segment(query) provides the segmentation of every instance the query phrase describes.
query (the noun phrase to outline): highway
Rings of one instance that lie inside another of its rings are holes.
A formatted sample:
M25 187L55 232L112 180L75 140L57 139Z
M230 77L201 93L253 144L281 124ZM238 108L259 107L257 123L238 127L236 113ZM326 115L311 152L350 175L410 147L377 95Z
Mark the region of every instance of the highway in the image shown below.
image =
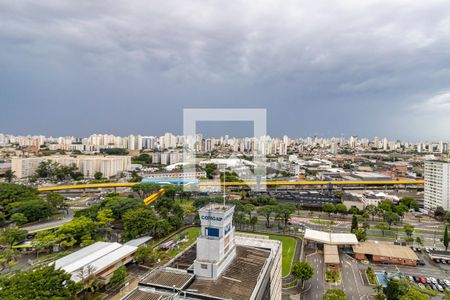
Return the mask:
M206 181L198 183L201 186L254 186L258 185L265 186L325 186L329 184L336 186L377 186L400 185L409 185L422 186L425 182L422 180L401 180L397 181L326 181L263 181L259 183L254 181L250 182L230 182ZM38 192L58 191L80 189L114 188L119 187L131 187L140 183L101 183L99 184L66 185L43 187L38 188Z

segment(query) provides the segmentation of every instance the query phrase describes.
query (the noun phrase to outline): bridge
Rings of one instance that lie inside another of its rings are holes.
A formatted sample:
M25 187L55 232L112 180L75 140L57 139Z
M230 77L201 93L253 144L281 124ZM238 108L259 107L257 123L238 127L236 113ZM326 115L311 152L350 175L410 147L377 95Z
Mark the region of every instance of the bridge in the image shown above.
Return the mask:
M424 180L399 180L397 181L263 181L259 183L254 181L250 182L220 182L204 181L199 183L200 186L254 186L258 185L265 186L325 186L329 184L336 186L382 186L405 185L411 185L420 186L424 184ZM65 185L46 187L41 187L37 189L40 192L62 191L66 190L87 189L112 188L123 187L131 187L140 183L130 183L107 183L91 184L69 185Z

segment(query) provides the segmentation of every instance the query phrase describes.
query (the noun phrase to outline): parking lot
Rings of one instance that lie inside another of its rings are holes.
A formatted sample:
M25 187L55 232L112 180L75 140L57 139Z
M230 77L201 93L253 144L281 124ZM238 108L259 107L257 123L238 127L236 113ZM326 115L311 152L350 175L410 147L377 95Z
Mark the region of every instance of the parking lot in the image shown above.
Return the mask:
M413 248L422 263L416 267L397 265L391 264L393 265L376 264L370 263L361 268L373 267L372 268L378 276L382 275L387 280L394 278L403 278L407 279L418 286L423 289L431 289L439 292L443 292L446 290L450 291L450 260L434 259L436 260L430 259L429 254L434 252L432 248L421 249ZM440 251L436 249L438 253Z

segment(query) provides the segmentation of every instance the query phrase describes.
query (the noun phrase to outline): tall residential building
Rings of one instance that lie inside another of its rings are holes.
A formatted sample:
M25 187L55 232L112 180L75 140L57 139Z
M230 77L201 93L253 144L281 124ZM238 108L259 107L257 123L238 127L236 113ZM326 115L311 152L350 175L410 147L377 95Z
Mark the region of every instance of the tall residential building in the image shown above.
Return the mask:
M450 210L450 162L433 160L433 161L425 161L424 172L425 185L424 188L424 205L425 209L434 210L436 207L441 206L446 210Z
M66 166L74 164L86 178L92 178L96 172L101 172L106 177L111 177L129 169L131 164L131 156L83 156L85 155L75 156L59 155L57 156L38 157L26 158L12 158L11 165L12 170L17 178L26 178L34 175L39 164L44 161L50 160Z

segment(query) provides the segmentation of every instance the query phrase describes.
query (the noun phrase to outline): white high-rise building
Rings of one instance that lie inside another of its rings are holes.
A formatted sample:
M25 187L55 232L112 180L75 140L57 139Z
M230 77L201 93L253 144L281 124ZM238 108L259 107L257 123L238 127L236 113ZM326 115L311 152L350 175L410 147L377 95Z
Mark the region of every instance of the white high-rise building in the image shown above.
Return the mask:
M234 242L234 227L232 224L234 206L222 205L218 205L211 204L199 210L199 214L201 223L201 231L200 236L197 240L197 258L194 262L194 272L197 276L214 280L218 278L229 264L234 258L236 254L236 246Z
M446 161L438 161L435 160L431 161L425 161L424 174L425 183L424 188L424 205L425 209L434 210L436 207L441 206L446 210L450 210L450 163Z

